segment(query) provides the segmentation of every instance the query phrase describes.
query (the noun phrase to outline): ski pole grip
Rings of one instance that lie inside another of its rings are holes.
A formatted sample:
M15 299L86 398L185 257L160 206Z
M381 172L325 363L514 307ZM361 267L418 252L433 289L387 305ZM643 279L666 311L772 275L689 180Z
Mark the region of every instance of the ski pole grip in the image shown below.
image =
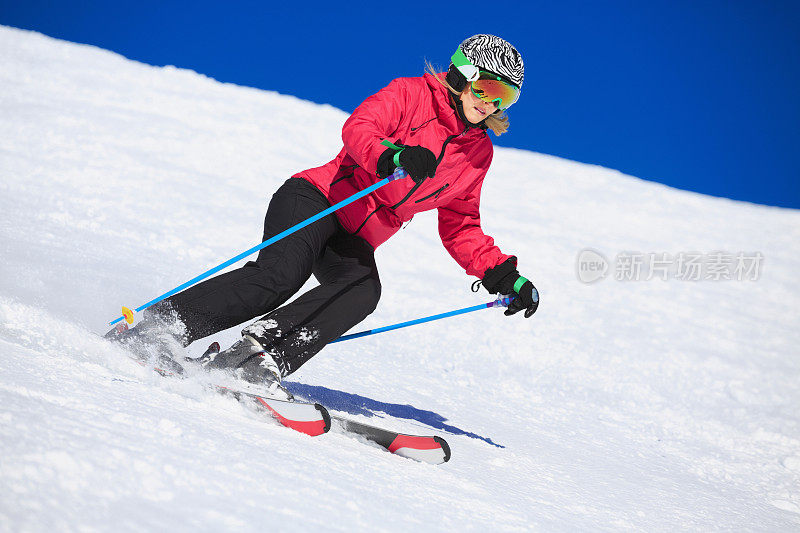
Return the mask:
M513 299L513 295L499 295L497 299L489 304L489 306L494 307L508 307Z
M391 176L388 176L388 180L391 181L404 178L408 175L405 170L401 167L398 167Z

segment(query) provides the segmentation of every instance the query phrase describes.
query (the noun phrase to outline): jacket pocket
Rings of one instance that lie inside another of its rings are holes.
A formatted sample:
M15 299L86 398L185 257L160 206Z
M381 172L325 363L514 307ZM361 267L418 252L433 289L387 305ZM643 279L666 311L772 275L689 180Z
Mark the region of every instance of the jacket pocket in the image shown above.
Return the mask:
M432 193L426 196L415 201L415 203L419 203L428 199L432 197L436 197L447 188L449 187L449 184L445 184L445 185Z
M350 173L342 176L332 181L330 185L333 185L343 180L353 177L354 173Z

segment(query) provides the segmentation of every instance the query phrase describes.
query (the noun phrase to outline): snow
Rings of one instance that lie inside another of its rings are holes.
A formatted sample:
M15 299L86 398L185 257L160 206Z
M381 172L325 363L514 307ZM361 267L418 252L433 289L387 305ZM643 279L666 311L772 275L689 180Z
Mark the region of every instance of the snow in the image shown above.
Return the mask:
M599 168L528 151L498 148L482 196L483 227L506 252L518 255L522 273L534 281L543 296L540 310L529 320L490 310L331 345L290 378L292 391L323 403L340 414L402 431L445 436L453 449L451 462L436 467L407 460L336 432L314 438L293 432L229 399L206 392L198 382L162 379L98 337L124 305L136 306L259 242L265 209L272 192L294 172L326 162L339 150L344 112L284 95L221 83L190 71L141 65L110 52L0 26L0 482L0 529L9 531L90 530L433 530L744 530L797 531L800 527L800 287L800 212L693 194ZM384 287L380 306L356 331L486 302L491 296L469 292L470 281L439 243L434 213L424 213L376 252ZM760 252L764 257L759 280L604 280L584 285L576 277L576 257L586 247L612 258L621 253ZM224 346L237 339L237 328L213 336ZM190 346L192 356L201 353L210 340Z

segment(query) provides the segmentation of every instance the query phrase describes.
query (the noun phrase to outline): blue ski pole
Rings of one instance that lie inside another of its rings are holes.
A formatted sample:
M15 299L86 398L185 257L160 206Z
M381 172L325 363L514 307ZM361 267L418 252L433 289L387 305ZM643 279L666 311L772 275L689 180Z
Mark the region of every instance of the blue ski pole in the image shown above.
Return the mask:
M507 307L512 300L512 296L499 296L495 301L464 308L448 312L399 323L392 325L342 336L330 342L333 343L362 337L406 327L462 314L493 307Z
M406 172L401 168L397 168L393 174L360 191L317 214L293 226L257 245L222 263L208 270L173 289L159 296L132 310L126 307L121 308L123 315L111 321L109 325L115 324L123 319L131 325L134 319L134 314L139 312L200 281L242 259L274 243L322 218L388 184L389 182L406 177Z

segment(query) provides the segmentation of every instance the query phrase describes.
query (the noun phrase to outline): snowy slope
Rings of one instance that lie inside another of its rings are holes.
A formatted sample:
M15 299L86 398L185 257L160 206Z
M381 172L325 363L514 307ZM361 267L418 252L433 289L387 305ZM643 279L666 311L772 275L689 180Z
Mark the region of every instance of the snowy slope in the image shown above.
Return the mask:
M521 150L498 149L482 195L484 228L506 252L518 254L522 272L533 279L543 295L540 311L529 321L492 310L330 346L292 377L291 389L351 416L410 432L443 434L453 447L453 460L437 467L405 460L337 433L312 438L289 431L228 399L207 394L197 383L159 379L98 338L123 304L135 306L259 242L265 209L272 192L293 172L328 161L339 149L343 111L278 94L220 83L190 71L142 65L102 50L0 26L0 516L0 530L355 530L620 530L798 530L800 526L800 287L800 213L683 192L608 170ZM384 288L380 307L358 330L489 301L489 295L469 292L470 282L438 242L435 215L423 214L377 251ZM603 281L588 285L576 280L576 256L588 246L612 258L620 252L762 252L764 260L758 281ZM233 329L215 336L223 345L236 339Z

